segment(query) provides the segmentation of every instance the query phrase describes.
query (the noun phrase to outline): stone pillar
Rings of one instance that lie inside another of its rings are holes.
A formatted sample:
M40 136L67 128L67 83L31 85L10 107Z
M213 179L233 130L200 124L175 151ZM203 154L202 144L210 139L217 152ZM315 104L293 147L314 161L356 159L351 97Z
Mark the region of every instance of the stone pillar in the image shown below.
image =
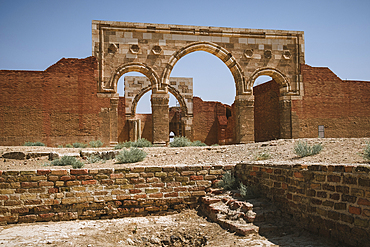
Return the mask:
M153 91L151 98L152 112L153 144L164 146L169 143L169 93L154 93Z
M193 127L192 129L193 123L193 116L185 116L187 117L182 117L182 121L183 131L183 135L189 139L189 140L193 141Z
M280 138L285 139L290 139L292 138L292 134L291 115L291 101L290 97L284 96L283 96L279 98L279 106L280 126Z
M247 143L254 142L254 95L237 95L235 98L235 112L236 110L235 119L236 124L235 129L236 143Z
M128 119L129 133L129 140L133 142L134 142L141 138L141 120L139 119Z
M115 146L118 142L118 104L119 98L114 96L110 100L110 104L111 104L109 112L110 114L110 146Z

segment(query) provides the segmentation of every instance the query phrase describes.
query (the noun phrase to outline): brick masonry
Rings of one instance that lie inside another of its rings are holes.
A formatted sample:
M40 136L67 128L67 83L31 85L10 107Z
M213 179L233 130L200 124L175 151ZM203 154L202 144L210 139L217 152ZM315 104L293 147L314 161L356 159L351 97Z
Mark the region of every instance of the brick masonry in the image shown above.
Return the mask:
M97 65L95 57L89 57L85 59L62 59L44 71L0 71L0 86L1 90L0 103L0 145L22 145L27 141L35 142L40 141L53 146L76 142L88 142L92 140L100 139L105 143L109 143L110 120L108 115L110 106L109 98L97 98L97 91L96 71Z
M42 221L51 221L85 219L101 219L131 216L160 215L171 213L189 207L197 207L198 199L206 194L205 190L215 184L227 170L232 170L234 166L230 165L196 166L135 167L120 169L107 168L101 169L59 169L55 170L50 169L31 171L0 171L0 224Z
M370 81L350 81L342 80L335 75L329 68L312 67L307 65L302 65L301 68L304 84L304 95L301 100L292 100L292 121L297 123L292 129L293 133L293 137L299 138L312 137L318 137L318 126L323 125L325 129L325 137L331 138L370 137Z
M240 179L248 183L253 183L258 185L264 195L272 199L278 206L294 216L301 226L314 233L333 238L337 240L353 246L368 246L368 241L370 238L370 168L366 166L336 165L287 165L259 164L238 164L235 168L235 172Z

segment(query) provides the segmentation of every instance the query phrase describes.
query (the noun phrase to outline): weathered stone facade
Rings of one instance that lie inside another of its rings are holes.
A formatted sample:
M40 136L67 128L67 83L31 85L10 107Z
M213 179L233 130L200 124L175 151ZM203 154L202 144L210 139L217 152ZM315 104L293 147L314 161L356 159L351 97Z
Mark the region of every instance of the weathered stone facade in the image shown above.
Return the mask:
M302 83L300 73L300 64L304 64L304 44L303 31L284 31L229 28L154 24L102 21L92 21L93 54L99 61L99 76L98 83L99 93L116 97L118 80L124 74L131 71L142 72L150 81L153 93L152 97L153 125L153 143L160 144L168 142L168 135L164 136L158 132L168 133L167 119L155 117L159 116L167 116L168 107L164 99L168 93L170 84L170 76L172 69L179 59L192 52L199 51L206 51L221 59L227 66L234 77L236 89L235 105L236 117L236 143L244 143L254 141L254 108L253 85L256 78L261 75L271 76L279 84L282 115L280 132L284 138L291 138L290 103L293 97L301 97ZM118 139L112 139L110 143L115 143Z

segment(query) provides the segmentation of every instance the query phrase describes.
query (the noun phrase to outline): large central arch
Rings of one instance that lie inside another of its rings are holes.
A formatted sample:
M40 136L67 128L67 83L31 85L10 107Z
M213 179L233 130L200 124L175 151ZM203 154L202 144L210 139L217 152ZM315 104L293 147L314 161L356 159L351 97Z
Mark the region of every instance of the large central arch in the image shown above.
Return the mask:
M204 51L214 55L224 62L226 66L230 69L234 79L236 88L236 95L239 95L239 91L241 94L245 93L245 89L246 89L245 85L243 72L240 66L236 60L231 53L224 48L216 44L209 42L195 42L197 43L192 43L182 48L173 54L170 59L168 64L165 68L162 77L162 81L164 84L168 84L171 72L177 62L184 56L193 52L200 51Z
M100 21L92 21L93 55L98 59L98 88L100 97L112 97L112 107L114 107L114 96L118 79L124 72L135 71L141 72L149 78L153 92L152 96L153 132L153 143L164 144L168 142L168 125L164 124L168 117L168 104L169 78L172 70L177 61L187 54L196 51L204 51L215 55L225 63L234 77L236 88L235 106L236 116L235 123L236 143L244 143L254 141L254 114L253 81L260 75L271 75L279 83L282 103L287 106L284 111L290 111L289 105L292 98L303 96L302 81L300 71L300 64L304 64L304 33L300 31L291 31L256 29L171 25L159 24ZM293 121L289 114L285 114L285 132L282 136L289 138L292 132ZM117 141L111 133L111 144ZM111 128L111 132L117 131Z

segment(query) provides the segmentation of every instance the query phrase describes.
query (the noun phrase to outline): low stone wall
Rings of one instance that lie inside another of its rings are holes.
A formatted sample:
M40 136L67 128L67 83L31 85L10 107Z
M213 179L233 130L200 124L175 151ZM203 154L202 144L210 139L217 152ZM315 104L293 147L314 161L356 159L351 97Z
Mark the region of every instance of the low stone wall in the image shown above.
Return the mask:
M341 242L354 246L369 246L370 232L370 166L338 165L285 165L263 164L256 163L254 164L238 164L235 168L235 175L246 183L252 183L258 185L261 189L262 194L270 198L281 208L285 209L287 213L292 214L299 224L304 228L314 233L333 238Z
M130 216L161 215L170 213L188 207L197 207L198 199L206 194L205 190L213 185L222 175L227 170L231 170L235 167L231 165L206 165L204 166L195 166L133 167L121 169L115 169L111 168L103 169L47 169L32 171L0 171L0 224L45 221L53 221L83 219L95 219L114 218Z

